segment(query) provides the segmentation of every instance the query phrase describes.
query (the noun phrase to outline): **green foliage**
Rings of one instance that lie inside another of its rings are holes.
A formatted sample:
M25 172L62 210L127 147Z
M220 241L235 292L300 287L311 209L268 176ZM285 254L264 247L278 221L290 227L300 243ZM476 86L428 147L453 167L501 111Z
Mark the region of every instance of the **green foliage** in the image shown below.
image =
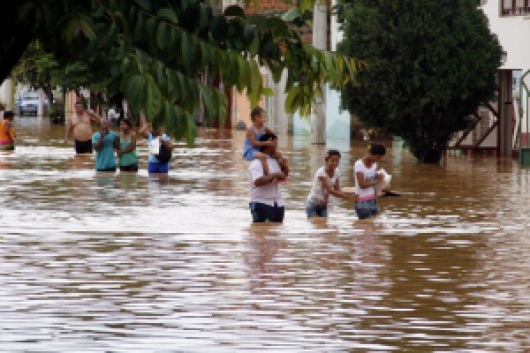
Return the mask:
M343 91L343 105L369 126L386 128L390 132L403 138L420 162L439 163L441 152L455 133L468 127L471 121L469 116L476 111L479 105L492 99L497 88L496 73L501 64L502 50L495 36L490 33L486 17L478 7L475 0L450 1L428 0L340 0L337 10L344 33L344 40L339 46L339 53L362 58L369 68L358 73L356 86L349 84Z
M106 81L106 93L110 95L123 90L126 99L135 111L143 111L154 126L164 124L177 138L186 137L190 143L194 139L195 129L192 118L202 106L207 118L225 120L227 102L223 91L211 83L220 81L224 87L234 87L247 93L253 105L271 92L263 83L259 68L265 66L271 70L275 81L279 82L283 72L287 71L287 90L289 97L286 108L290 113L299 110L304 114L309 111L313 99L321 93L321 83L328 82L340 87L352 81L357 62L332 53L324 53L302 42L298 32L280 18L269 18L259 15L247 15L239 6L230 6L222 12L215 11L208 0L163 0L159 1L137 0L19 0L12 14L7 15L12 26L21 28L33 39L38 39L55 58L63 70L73 63L85 63L89 70L85 74L96 73ZM27 39L20 32L0 32L0 39L17 43ZM312 7L314 0L288 1L299 7L301 13ZM2 56L14 46L0 46L0 77L7 75L2 69ZM92 77L78 76L92 83Z
M53 89L51 82L51 78L58 65L53 56L53 54L47 53L39 42L33 42L26 50L22 58L16 67L12 69L11 76L18 82L23 83L28 85L35 89L42 89L50 96Z
M83 60L79 59L63 63L57 61L54 54L45 50L42 44L38 41L35 41L30 44L17 64L11 72L11 76L18 82L26 84L35 89L42 89L51 100L53 90L59 87L63 90L79 90L82 86L100 92L105 90L108 81L102 73L95 70L91 59Z

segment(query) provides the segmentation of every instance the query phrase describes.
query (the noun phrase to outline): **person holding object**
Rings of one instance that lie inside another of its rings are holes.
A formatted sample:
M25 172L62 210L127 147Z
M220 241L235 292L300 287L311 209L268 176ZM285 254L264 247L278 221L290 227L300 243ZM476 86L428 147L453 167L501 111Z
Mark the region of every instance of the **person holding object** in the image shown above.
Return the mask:
M328 210L329 194L341 198L354 201L356 197L354 193L347 193L340 190L339 180L340 178L340 172L338 168L341 156L340 152L336 150L330 150L326 153L325 160L325 166L319 168L315 175L312 188L306 204L306 213L308 218L317 217L328 218Z
M168 153L171 158L171 151L174 149L170 139L163 131L160 127L157 129L153 130L152 126L146 120L142 113L141 117L142 123L142 127L138 133L145 138L146 138L149 144L148 171L149 174L168 174L169 170L169 160L160 160L159 152L162 144Z
M91 110L86 110L84 103L78 101L75 105L75 113L67 118L66 130L64 142L66 144L72 133L74 137L74 145L76 154L90 154L93 152L91 139L92 135L92 128L91 123L94 122L100 123L102 118Z
M281 190L281 183L286 180L289 170L286 160L279 161L275 158L277 151L277 136L271 133L264 133L259 140L261 142L271 142L263 145L259 151L266 156L266 161L268 168L268 173L266 175L260 159L253 159L249 166L250 192L250 201L249 205L252 217L254 223L270 222L281 223L283 222L285 210Z
M116 165L114 153L114 149L119 149L119 140L114 132L110 130L110 121L106 119L101 121L101 129L92 136L92 141L93 147L96 152L95 161L95 167L96 171L109 172L116 172Z
M369 149L367 154L356 162L354 166L355 190L357 197L355 204L355 210L360 220L373 217L377 215L379 211L378 207L376 186L384 180L384 175L376 172L377 170L377 164L387 152L384 146L379 144L372 144Z
M0 150L11 151L15 149L15 130L13 126L14 114L12 111L5 111L3 114L3 119L0 124Z

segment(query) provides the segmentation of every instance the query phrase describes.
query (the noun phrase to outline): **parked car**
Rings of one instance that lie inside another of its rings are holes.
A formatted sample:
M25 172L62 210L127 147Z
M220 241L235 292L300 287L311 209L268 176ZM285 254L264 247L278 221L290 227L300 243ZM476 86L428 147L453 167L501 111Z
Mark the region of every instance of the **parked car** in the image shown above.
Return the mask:
M37 91L26 91L18 98L16 104L19 104L18 110L20 115L37 114L39 101L39 96ZM46 112L49 108L49 103L47 98L44 98L44 108Z

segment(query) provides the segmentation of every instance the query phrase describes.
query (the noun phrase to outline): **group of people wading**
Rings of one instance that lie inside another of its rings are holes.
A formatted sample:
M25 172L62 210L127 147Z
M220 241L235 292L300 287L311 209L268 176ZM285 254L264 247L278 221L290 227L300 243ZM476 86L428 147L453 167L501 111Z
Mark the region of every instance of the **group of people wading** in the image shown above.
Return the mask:
M136 149L137 135L143 136L150 144L157 144L168 151L173 151L173 146L169 137L163 133L162 128L155 129L142 118L142 128L136 134L133 128L133 123L128 119L121 120L118 134L110 130L110 120L102 118L91 110L87 110L83 103L77 102L75 106L75 112L67 121L65 137L66 144L73 133L75 154L92 154L95 149L95 170L102 172L115 172L118 168L123 172L138 172L138 155ZM148 173L168 174L169 170L169 159L163 158L157 152L149 154L148 165ZM101 126L100 130L94 133L92 131L92 122L98 122ZM116 164L116 155L118 160Z
M285 182L289 174L289 169L287 161L277 149L277 137L271 129L265 126L266 114L262 108L256 106L251 113L252 126L247 130L243 154L244 159L251 161L249 168L250 190L250 201L249 205L252 216L253 222L283 222L285 210L281 189L281 184ZM318 169L313 180L312 188L306 202L306 213L308 218L320 217L328 218L328 204L330 195L355 202L355 211L360 219L366 219L376 216L378 212L377 192L376 188L384 179L384 174L377 172L378 163L386 153L385 147L380 144L372 144L365 156L357 161L354 166L355 191L350 193L340 190L340 172L338 168L341 156L340 152L336 150L329 150L324 159L325 165Z
M118 134L110 130L110 121L103 118L91 110L87 110L83 103L79 102L75 104L75 113L68 118L64 142L68 143L69 138L73 135L76 154L92 154L95 149L95 170L103 172L115 172L118 168L123 172L138 172L138 155L136 151L137 135L143 136L149 143L148 172L167 174L169 170L169 160L173 147L171 141L161 128L154 129L142 117L142 126L136 134L129 119L121 120ZM271 129L265 126L266 112L260 107L255 107L251 113L252 126L247 130L243 148L243 158L250 162L248 170L250 185L250 201L249 205L253 222L283 222L285 210L282 196L281 185L286 182L289 174L288 162L277 149L277 136ZM341 156L338 150L330 150L326 153L323 166L317 170L312 183L312 187L306 202L306 213L308 218L320 217L328 218L328 204L330 195L354 202L357 215L360 219L372 218L378 214L378 192L376 188L384 179L384 175L377 171L378 163L387 151L382 144L372 144L365 156L357 161L353 167L355 183L354 193L341 190L339 165ZM6 111L0 127L0 150L14 150L15 142L15 131L13 125L14 113ZM92 122L100 123L101 129L93 133Z

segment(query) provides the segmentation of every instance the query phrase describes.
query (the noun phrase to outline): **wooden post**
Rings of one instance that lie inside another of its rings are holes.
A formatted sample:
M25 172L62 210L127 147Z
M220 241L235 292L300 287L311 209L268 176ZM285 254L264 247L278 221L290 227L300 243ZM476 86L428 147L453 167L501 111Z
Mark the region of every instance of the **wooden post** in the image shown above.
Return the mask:
M500 157L512 157L512 147L513 127L511 110L513 110L512 83L512 70L501 70L500 74L499 101L498 105L499 121L499 151Z

